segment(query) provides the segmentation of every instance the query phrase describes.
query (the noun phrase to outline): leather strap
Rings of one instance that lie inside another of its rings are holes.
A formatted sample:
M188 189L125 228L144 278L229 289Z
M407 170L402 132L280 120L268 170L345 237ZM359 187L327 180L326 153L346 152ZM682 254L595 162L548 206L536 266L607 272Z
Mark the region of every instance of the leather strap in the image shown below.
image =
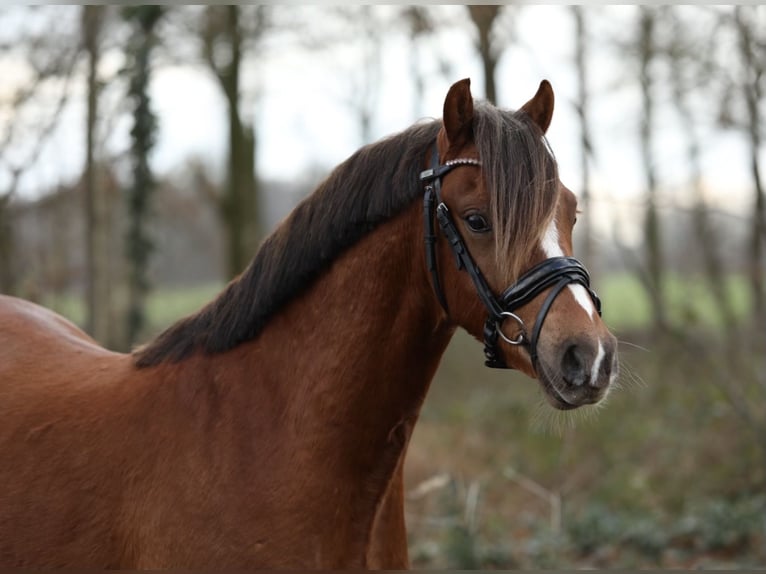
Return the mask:
M429 184L425 187L424 202L424 236L427 267L430 273L431 277L432 286L445 313L449 314L447 302L442 289L439 277L438 267L435 247L437 238L434 227L434 208L435 192L433 186Z
M546 298L536 317L534 326L528 349L533 366L537 371L538 365L538 360L537 345L544 321L554 301L560 293L572 280L568 275L560 279L549 293Z
M513 310L529 302L538 296L541 292L557 282L559 278L566 276L571 277L572 281L584 285L593 299L599 314L601 313L601 305L600 300L590 288L590 277L584 266L576 259L572 257L553 257L543 261L526 272L510 287L504 292L500 298L503 307L509 310Z

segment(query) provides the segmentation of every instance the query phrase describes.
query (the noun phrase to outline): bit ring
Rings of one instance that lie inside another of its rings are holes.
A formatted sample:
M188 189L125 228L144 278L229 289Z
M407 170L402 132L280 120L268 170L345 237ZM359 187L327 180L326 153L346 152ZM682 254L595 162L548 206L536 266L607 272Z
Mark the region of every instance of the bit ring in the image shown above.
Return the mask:
M526 341L526 331L524 322L519 316L509 311L503 311L500 315L500 320L495 322L496 328L499 335L505 342L511 345L523 345ZM520 331L518 335L515 339L511 339L504 334L501 328L501 325L506 318L510 318L517 322L520 327Z

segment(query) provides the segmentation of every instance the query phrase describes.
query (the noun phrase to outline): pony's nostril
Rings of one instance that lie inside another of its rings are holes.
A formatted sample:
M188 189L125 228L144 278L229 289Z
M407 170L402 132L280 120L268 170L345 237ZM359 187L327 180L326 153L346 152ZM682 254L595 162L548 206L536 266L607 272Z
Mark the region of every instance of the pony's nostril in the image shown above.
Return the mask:
M570 384L576 386L581 386L587 382L588 376L585 357L580 349L577 345L571 345L564 354L562 360L562 374L565 381Z

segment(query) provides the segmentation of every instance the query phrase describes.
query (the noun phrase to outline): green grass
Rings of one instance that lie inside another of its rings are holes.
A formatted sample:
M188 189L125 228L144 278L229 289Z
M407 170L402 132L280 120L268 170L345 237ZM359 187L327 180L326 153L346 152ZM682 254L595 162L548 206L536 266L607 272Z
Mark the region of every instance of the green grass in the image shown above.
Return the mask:
M147 313L150 318L150 330L160 330L180 318L200 309L217 295L224 286L219 283L213 283L196 286L179 288L165 288L154 292L149 296Z
M602 300L603 306L603 317L607 324L616 329L639 330L649 327L652 316L651 303L646 290L636 276L624 273L603 277L595 287ZM672 324L679 327L690 326L720 327L723 321L719 306L705 281L695 277L686 277L673 274L667 276L665 283L665 294ZM725 280L726 292L734 313L738 319L743 318L750 306L748 287L745 276L731 275Z
M168 287L155 290L150 293L147 300L148 333L154 333L166 327L175 321L199 309L216 296L223 287L223 283L210 283L186 287ZM85 324L85 305L82 297L71 295L51 295L43 298L41 304L61 314L80 326ZM123 298L121 293L114 293L118 306Z

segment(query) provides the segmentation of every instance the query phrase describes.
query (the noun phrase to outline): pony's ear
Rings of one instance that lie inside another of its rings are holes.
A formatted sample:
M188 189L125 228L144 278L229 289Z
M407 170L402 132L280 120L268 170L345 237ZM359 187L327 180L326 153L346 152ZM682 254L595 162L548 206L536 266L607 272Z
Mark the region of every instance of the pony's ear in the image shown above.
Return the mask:
M545 134L551 122L554 106L554 93L551 84L546 80L542 80L535 96L524 105L521 110L527 113L531 118L541 129Z
M444 102L443 116L444 126L450 147L461 147L471 141L473 134L472 122L473 118L473 100L470 89L470 79L466 78L457 82L450 87Z

